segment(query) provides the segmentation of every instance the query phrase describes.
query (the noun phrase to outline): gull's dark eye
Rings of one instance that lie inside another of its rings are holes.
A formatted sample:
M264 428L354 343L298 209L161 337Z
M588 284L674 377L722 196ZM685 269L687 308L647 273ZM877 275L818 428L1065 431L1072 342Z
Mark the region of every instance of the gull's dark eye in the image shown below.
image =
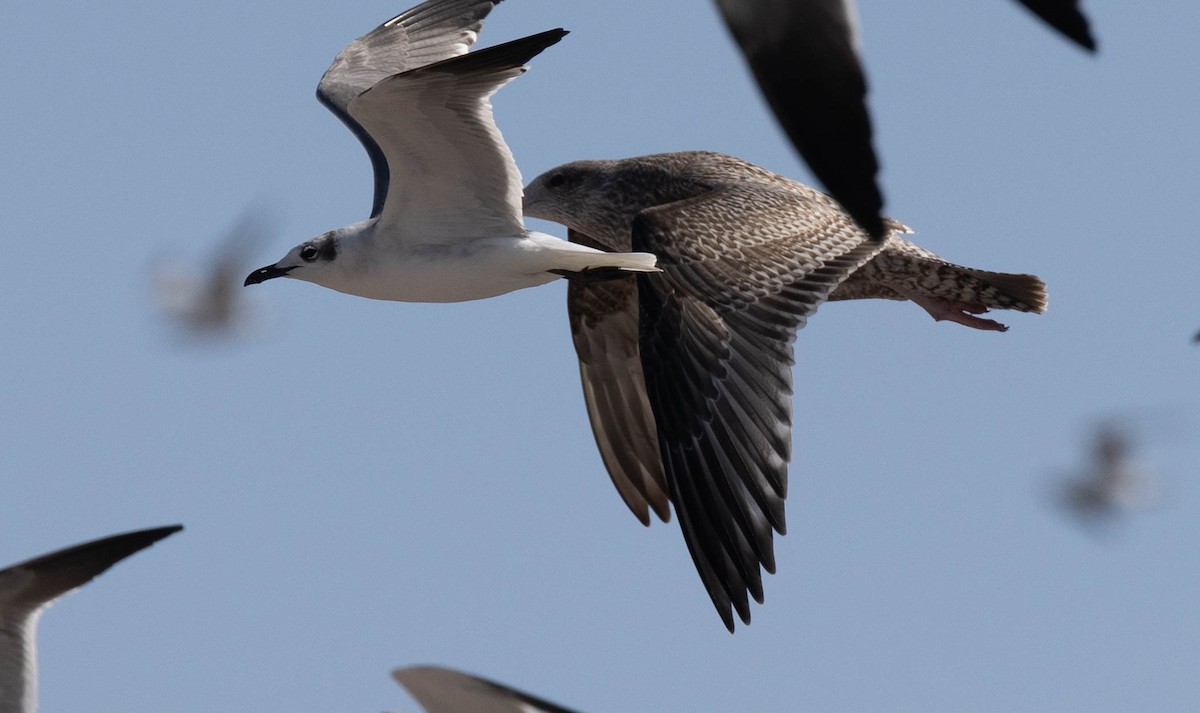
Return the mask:
M299 254L302 260L308 262L312 262L318 257L319 251L315 246L309 245L305 245L301 250Z
M554 189L561 187L568 182L565 172L557 172L549 177L546 182L547 187Z

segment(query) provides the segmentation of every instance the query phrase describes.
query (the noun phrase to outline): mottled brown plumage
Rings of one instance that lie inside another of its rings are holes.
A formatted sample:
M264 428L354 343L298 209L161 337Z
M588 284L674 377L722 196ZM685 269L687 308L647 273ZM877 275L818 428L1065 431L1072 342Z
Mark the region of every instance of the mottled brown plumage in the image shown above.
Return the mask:
M952 265L896 236L907 228L891 220L885 244L873 243L832 199L813 189L740 160L715 153L687 152L609 161L579 161L539 175L526 189L525 214L567 224L571 241L611 251L644 251L656 255L661 272L603 282L576 279L569 287L568 308L590 420L604 463L624 501L644 524L652 511L665 521L673 504L690 552L714 605L731 631L734 611L748 624L750 597L762 602L761 570L774 571L773 532L785 532L784 504L791 441L792 343L798 330L821 303L842 291L840 299L874 297L914 299L934 315L979 327L973 315L988 306L1044 309L1044 293L1037 278L986 273Z
M1008 328L996 322L972 316L993 309L1008 309L1025 312L1043 313L1048 305L1045 286L1041 279L1033 275L990 272L953 264L893 233L888 238L883 249L868 263L853 273L829 295L828 300L872 299L911 300L924 308L936 319L946 319L980 329L1004 331Z

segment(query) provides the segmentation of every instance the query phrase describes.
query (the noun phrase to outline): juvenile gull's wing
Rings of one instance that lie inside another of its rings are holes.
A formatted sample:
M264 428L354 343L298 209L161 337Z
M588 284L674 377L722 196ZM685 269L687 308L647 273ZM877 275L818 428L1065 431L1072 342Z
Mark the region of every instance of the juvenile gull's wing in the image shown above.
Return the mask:
M568 313L589 418L596 442L607 471L628 507L643 524L650 525L650 509L664 522L670 519L667 479L662 465L654 416L646 391L639 347L639 314L637 281L630 277L599 282L572 280L568 286ZM568 240L602 250L629 250L630 246L609 245L573 229L568 229Z
M42 609L60 597L86 583L119 561L180 530L182 526L169 526L126 533L89 542L55 552L11 566L0 571L0 711L18 713L32 713L36 706L37 675L35 654L37 618Z
M784 506L791 438L792 344L798 329L845 277L868 260L881 248L816 192L738 185L640 212L633 225L633 249L657 254L662 273L638 275L641 357L649 401L655 417L662 461L685 540L709 595L729 630L735 628L731 608L749 623L749 595L762 602L761 568L774 572L772 531L785 532Z
M524 64L565 35L567 31L555 29L392 76L376 84L351 102L348 111L377 143L391 168L388 193L377 225L386 233L400 235L402 240L421 238L434 242L490 236L522 234L521 207L522 183L516 164L494 120L489 96L525 70Z
M873 145L871 121L866 104L867 84L860 60L854 9L850 0L716 0L730 31L741 47L762 92L787 135L821 183L874 239L881 240L887 231L881 213L884 201L875 179L879 168Z
M363 145L371 160L375 176L375 191L372 217L376 217L382 209L388 184L388 166L378 146L348 112L348 106L353 99L386 77L467 53L482 26L482 21L499 0L429 0L391 19L343 48L323 75L317 90L317 98L351 130Z
M495 682L447 668L425 666L395 669L392 673L393 677L418 701L427 713L575 713L568 709Z
M1088 20L1079 8L1080 0L1017 0L1048 24L1073 41L1090 51L1095 51L1097 45L1091 33Z

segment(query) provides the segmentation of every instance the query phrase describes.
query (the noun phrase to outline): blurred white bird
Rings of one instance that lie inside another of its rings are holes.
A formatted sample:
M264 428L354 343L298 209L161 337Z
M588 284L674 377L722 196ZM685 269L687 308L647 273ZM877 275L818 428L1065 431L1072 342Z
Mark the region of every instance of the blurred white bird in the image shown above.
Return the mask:
M447 668L425 666L394 669L392 675L420 704L427 713L575 713L568 709L492 681Z
M33 713L37 706L36 630L41 613L55 600L86 583L119 561L182 529L180 525L175 525L131 532L104 538L61 550L0 570L0 713Z

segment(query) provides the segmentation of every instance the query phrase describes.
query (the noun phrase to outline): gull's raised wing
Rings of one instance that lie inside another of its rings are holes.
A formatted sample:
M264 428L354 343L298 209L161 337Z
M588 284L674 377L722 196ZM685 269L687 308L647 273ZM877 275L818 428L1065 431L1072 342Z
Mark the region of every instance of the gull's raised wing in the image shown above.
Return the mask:
M1090 51L1095 51L1097 46L1094 38L1091 33L1088 19L1079 8L1080 0L1017 0L1052 27L1073 41Z
M399 234L402 240L421 238L435 243L474 238L485 235L522 235L524 230L521 218L522 181L514 160L494 120L490 98L499 88L525 71L525 63L567 34L565 30L555 29L389 77L351 101L348 111L379 145L390 169L390 183L378 224L390 234Z
M386 77L467 53L483 25L482 21L499 0L429 0L391 19L343 48L321 78L317 91L317 99L337 116L359 139L370 157L375 176L375 192L371 217L376 217L382 209L388 185L388 166L379 147L347 111L353 99Z

